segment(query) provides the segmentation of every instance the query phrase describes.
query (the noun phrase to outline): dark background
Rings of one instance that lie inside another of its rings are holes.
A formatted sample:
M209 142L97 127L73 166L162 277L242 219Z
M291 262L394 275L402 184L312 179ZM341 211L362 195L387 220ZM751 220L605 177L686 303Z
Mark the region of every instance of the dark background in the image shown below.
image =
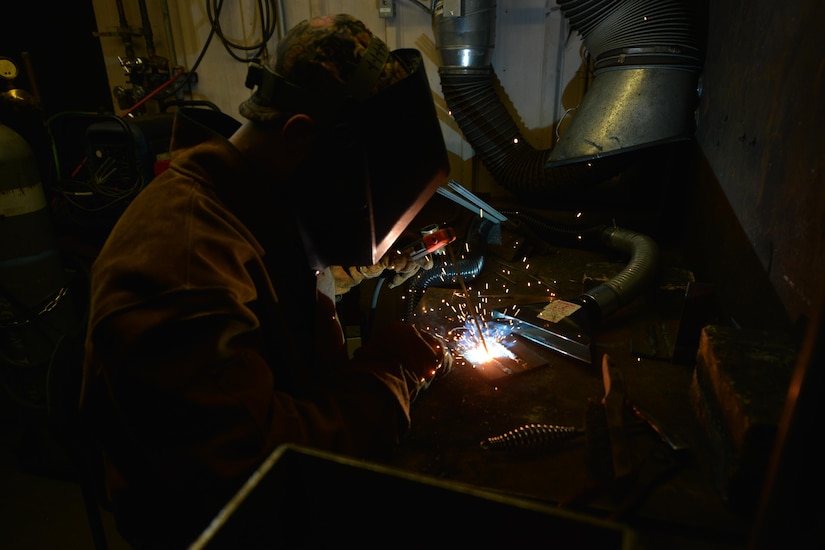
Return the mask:
M0 35L0 56L10 58L17 64L20 74L16 83L17 87L34 93L35 89L39 90L43 111L47 117L62 111L72 111L111 112L113 108L102 52L98 38L93 34L97 31L93 6L90 0L45 4L38 2L15 2L13 15L4 13L4 31ZM28 52L34 74L29 72L23 57L24 52Z

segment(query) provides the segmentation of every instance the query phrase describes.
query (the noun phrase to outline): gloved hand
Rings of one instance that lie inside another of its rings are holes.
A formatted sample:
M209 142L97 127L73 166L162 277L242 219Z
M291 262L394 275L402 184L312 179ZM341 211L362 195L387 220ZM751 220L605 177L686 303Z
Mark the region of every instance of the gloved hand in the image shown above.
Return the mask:
M383 359L393 359L401 365L410 396L410 401L414 400L423 390L427 389L434 379L446 375L452 368L454 360L444 341L435 336L417 329L414 325L400 321L391 321L383 326L371 336L370 340L356 352L356 357Z
M335 295L342 295L366 279L378 277L387 269L397 273L389 284L389 288L394 288L401 285L421 269L430 269L434 266L432 258L428 255L417 261L412 260L409 256L399 254L394 251L390 251L379 262L371 266L331 266L330 270L335 282Z
M428 270L433 268L434 264L431 256L427 255L418 260L412 260L409 256L397 254L393 255L387 254L382 260L387 262L387 269L395 272L396 274L392 280L388 285L390 289L395 288L401 285L414 275L421 269Z
M434 371L428 371L432 375L428 378L424 377L418 379L418 386L415 393L411 392L411 401L413 401L420 393L428 388L434 379L445 376L452 370L454 363L454 359L452 354L444 341L436 336L425 332L419 332L420 336L431 345L433 349L437 354L441 353L441 359Z

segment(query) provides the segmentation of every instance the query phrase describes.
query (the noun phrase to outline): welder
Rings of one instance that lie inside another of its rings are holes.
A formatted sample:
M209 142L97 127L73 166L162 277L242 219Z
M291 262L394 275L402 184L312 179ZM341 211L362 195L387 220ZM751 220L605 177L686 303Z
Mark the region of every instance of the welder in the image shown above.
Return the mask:
M81 411L102 450L107 491L120 534L136 548L184 547L193 541L262 462L281 444L294 443L368 459L388 454L409 429L411 401L437 376L448 371L453 360L442 341L401 320L388 323L350 356L336 314L334 297L365 277L395 268L403 279L419 269L395 253L395 244L448 174L448 160L421 54L415 49L391 50L360 21L341 13L301 22L282 37L272 58L251 63L246 84L253 92L239 107L244 123L211 109L180 109L174 120L170 166L148 185L121 216L93 264ZM352 275L337 285L333 272Z

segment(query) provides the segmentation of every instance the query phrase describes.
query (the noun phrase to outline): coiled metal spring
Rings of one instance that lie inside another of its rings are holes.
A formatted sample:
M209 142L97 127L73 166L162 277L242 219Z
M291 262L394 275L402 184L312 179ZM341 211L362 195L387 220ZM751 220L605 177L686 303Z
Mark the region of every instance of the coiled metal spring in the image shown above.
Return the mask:
M571 439L581 434L582 430L575 427L543 424L528 424L509 431L504 434L487 438L480 443L482 449L489 450L536 449L545 447L558 442Z

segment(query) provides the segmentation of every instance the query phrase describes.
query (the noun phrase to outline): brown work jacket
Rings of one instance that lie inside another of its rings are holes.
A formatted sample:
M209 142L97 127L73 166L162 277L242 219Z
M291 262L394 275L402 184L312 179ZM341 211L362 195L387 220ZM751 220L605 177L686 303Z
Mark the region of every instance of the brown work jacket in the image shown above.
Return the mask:
M82 412L104 452L108 487L118 524L125 536L137 542L168 536L176 544L190 543L263 460L282 443L295 443L361 457L372 457L388 451L409 426L409 394L402 375L392 359L369 353L350 360L331 298L318 291L318 280L330 275L310 271L290 208L277 193L277 182L267 181L250 167L226 138L180 112L174 122L170 167L145 187L120 218L92 266L90 310L86 340Z

